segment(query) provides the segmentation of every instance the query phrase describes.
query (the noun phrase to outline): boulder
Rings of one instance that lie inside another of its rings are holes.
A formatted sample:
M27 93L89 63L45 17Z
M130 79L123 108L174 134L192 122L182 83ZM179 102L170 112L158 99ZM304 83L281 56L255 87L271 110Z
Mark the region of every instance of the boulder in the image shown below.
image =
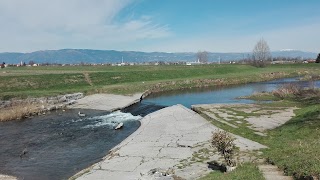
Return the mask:
M115 130L121 129L123 127L123 123L122 122L118 124L115 128Z

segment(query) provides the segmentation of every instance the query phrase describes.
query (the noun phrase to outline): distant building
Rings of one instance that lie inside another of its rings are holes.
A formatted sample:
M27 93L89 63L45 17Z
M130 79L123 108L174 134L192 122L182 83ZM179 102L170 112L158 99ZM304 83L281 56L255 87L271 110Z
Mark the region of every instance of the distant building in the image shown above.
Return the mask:
M121 63L117 64L117 66L125 66L126 64L125 62L124 64L123 58L122 56L122 60Z
M202 64L199 59L197 61L193 62L187 62L186 65L197 65Z
M315 63L317 61L313 59L308 59L310 60L304 60L303 63Z
M272 61L271 64L291 64L295 62L293 61L279 60L277 61Z

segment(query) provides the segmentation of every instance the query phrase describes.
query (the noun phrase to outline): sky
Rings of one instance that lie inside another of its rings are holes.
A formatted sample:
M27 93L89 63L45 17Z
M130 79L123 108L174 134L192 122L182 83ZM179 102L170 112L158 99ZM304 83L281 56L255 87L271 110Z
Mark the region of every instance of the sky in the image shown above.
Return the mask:
M195 52L199 51L222 52L251 52L255 44L262 38L267 42L271 50L294 49L312 52L320 52L320 0L53 0L0 0L0 52L29 52L43 50L68 49L91 49L151 52L155 51L168 52Z

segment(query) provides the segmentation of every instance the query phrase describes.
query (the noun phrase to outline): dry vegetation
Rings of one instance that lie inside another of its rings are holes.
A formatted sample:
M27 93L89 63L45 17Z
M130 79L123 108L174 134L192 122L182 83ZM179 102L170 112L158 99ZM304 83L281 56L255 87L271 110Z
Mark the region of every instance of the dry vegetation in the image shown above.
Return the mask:
M3 108L0 108L0 121L4 121L15 120L21 119L36 115L39 113L41 113L43 110L42 106L44 106L43 104L37 103L32 103L27 101L25 102L13 102L11 106Z
M318 89L313 86L307 87L309 88L304 88L296 84L292 83L288 84L286 84L277 89L278 90L273 91L273 95L281 99L292 99L301 102L311 104L319 104L320 102L320 90Z
M236 166L236 163L233 157L236 150L236 147L234 142L235 138L232 137L228 132L224 131L219 131L218 129L218 131L213 133L211 141L212 146L217 148L218 152L224 157L225 161L228 166Z

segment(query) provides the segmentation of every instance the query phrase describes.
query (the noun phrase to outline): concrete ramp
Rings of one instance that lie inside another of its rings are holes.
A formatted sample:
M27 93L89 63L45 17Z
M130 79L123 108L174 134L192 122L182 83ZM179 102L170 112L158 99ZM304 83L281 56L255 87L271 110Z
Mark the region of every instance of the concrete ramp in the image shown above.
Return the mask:
M176 165L182 160L192 157L194 151L194 147L199 144L210 140L213 131L218 130L218 128L214 126L209 122L193 111L181 105L176 105L174 106L168 107L155 112L148 115L141 120L142 125L139 129L112 150L104 159L104 160L83 171L78 174L78 179L122 179L126 180L131 179L139 179L146 174L152 169L157 168L167 169ZM237 136L237 146L239 146L241 150L265 148L265 146L241 137Z
M124 108L135 103L139 101L141 96L142 96L142 93L138 93L131 96L118 95L110 94L96 94L90 95L76 101L76 103L68 107L70 108L91 109L98 110L113 111Z

